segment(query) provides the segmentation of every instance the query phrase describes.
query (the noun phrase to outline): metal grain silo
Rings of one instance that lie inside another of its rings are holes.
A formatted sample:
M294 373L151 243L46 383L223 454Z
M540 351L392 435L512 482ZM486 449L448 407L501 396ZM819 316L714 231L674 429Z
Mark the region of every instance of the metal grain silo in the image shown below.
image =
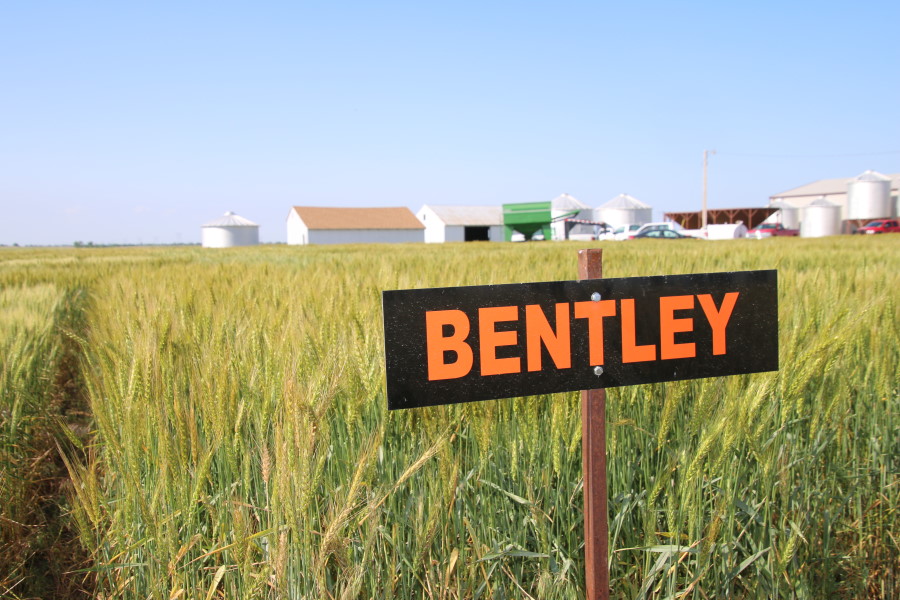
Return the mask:
M220 248L255 245L259 244L259 225L230 211L222 217L203 225L201 231L202 246L209 248Z
M891 182L890 178L869 169L848 183L848 198L847 219L858 219L863 220L883 218L892 216L891 196L890 192Z
M800 220L799 215L799 209L794 205L784 200L779 198L769 204L769 208L776 208L779 210L765 221L770 222L781 223L785 228L792 229L799 229Z
M652 221L652 207L627 194L623 193L594 210L595 220L604 222L614 227L618 227L633 224L644 224Z
M841 207L827 200L821 196L802 209L800 228L800 237L821 237L839 234L841 223Z
M551 200L551 216L553 220L551 224L552 235L554 240L563 240L568 239L568 234L573 233L587 233L594 228L587 226L579 226L574 230L567 232L566 225L564 219L568 218L590 220L593 216L593 210L587 205L568 194L564 193L559 196Z

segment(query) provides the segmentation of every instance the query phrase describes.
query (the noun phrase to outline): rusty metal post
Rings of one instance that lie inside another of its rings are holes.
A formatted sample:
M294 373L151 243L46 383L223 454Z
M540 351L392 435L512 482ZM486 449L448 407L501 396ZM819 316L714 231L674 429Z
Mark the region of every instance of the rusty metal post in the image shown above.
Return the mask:
M582 390L582 436L584 496L585 550L586 600L609 600L607 484L606 453L606 398L604 389ZM579 279L602 279L602 250L598 249L579 250L578 257Z

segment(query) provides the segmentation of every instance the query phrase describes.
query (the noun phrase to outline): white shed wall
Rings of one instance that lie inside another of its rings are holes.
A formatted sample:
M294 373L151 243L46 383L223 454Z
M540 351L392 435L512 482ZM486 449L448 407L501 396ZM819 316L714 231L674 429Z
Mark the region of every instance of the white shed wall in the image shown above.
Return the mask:
M371 230L355 229L353 230L311 230L308 234L308 244L345 244L368 243L424 243L424 230L407 229L401 230Z
M422 207L416 215L418 219L422 222L425 227L424 236L425 243L443 243L445 240L446 225L432 209L426 205Z
M287 244L292 245L308 244L308 237L309 233L308 229L296 212L292 210L289 214L287 221Z
M448 225L444 227L444 239L441 241L448 242L465 242L465 226L452 226Z

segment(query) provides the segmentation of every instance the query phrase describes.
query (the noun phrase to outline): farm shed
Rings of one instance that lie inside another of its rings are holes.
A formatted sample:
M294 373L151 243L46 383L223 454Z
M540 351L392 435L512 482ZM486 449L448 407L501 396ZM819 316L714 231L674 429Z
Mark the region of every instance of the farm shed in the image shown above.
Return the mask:
M317 244L394 243L423 242L425 227L407 207L388 207L366 208L293 206L287 218L287 243L294 245Z
M753 207L749 208L707 209L708 224L737 224L739 221L751 229L763 222L773 214L777 212L779 208L765 207L767 208ZM666 220L676 222L685 229L692 230L697 230L701 228L702 214L699 210L694 212L671 212L663 214Z
M503 241L503 215L501 206L468 206L424 205L415 216L425 225L424 240L429 243L457 242L466 241Z
M900 190L900 174L882 175L873 171L868 171L856 177L820 180L770 196L770 203L778 201L786 201L796 207L801 209L820 199L824 199L840 207L840 216L841 220L857 218L850 214L849 198L851 189L859 196L859 192L883 179L890 179L888 206L895 215L879 215L879 217L896 216L898 209L898 190Z
M201 232L201 239L202 247L211 248L219 248L255 245L259 245L259 225L228 210L221 218L202 225Z

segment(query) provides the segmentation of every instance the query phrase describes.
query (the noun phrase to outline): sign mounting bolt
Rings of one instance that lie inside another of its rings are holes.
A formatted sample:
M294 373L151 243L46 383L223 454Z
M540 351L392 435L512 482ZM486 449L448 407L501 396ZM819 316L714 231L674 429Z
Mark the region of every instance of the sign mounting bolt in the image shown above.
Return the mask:
M595 366L594 369L594 374L598 377L602 375L604 371L602 367L603 366Z
M598 292L593 292L591 296L591 300L595 302L599 302L601 299L601 294Z

